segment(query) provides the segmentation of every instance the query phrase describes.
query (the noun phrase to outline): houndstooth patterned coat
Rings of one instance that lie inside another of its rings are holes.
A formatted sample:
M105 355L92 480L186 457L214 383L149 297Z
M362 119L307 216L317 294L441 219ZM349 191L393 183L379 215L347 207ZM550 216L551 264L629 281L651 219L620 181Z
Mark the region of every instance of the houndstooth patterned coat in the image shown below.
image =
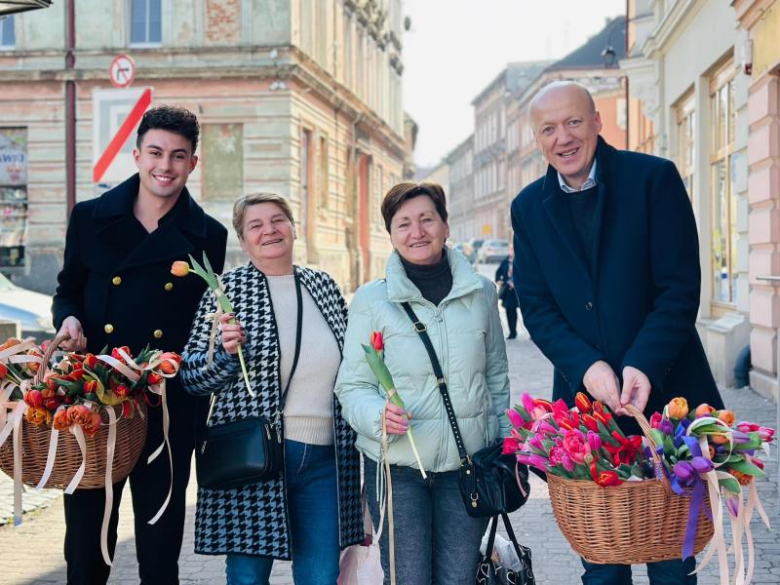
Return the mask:
M217 393L210 426L255 416L271 417L277 410L281 394L280 373L280 350L273 308L265 275L250 263L226 272L221 279L239 320L247 332L248 342L244 349L250 381L257 395L253 400L246 390L238 359L225 351L218 338L215 347L213 365L207 369L207 353L211 322L206 317L217 310L214 295L208 290L201 300L184 354L180 374L185 389L194 395ZM199 489L196 518L195 551L201 554L233 554L260 555L289 560L291 552L285 481L283 476L273 480L230 490ZM340 404L333 395L334 431L338 476L340 543L342 548L362 541L364 530L360 496L359 454L355 448L355 433L342 416ZM343 348L347 311L346 304L335 282L324 272L307 268L295 267L301 283L309 293L330 327L341 351Z

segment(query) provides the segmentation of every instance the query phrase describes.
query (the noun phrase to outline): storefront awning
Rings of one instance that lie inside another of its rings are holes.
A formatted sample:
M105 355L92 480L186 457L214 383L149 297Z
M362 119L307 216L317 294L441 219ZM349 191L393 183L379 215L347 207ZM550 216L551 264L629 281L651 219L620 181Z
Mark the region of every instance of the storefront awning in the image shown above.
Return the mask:
M13 13L49 7L53 2L50 0L0 0L0 16L8 15Z

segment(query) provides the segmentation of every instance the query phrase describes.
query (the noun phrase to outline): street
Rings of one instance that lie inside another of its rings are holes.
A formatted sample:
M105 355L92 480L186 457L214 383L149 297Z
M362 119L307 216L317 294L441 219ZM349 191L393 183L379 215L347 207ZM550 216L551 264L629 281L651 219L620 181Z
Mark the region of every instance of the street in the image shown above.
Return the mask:
M65 565L62 559L62 546L64 531L62 499L58 498L39 511L26 515L20 527L5 526L0 529L0 550L4 551L0 583L34 585L49 583L65 583ZM520 542L532 549L534 568L538 584L564 585L578 583L581 570L580 563L557 527L550 505L545 484L532 475L532 494L528 504L510 516ZM552 367L531 342L523 329L519 328L519 339L507 342L513 404L523 392L542 397L550 398ZM187 523L180 563L181 584L186 585L224 583L224 558L194 555L193 540L196 492L193 480L188 493ZM119 527L119 539L110 584L138 583L130 496L128 492L123 499ZM780 539L764 527L756 517L753 523L756 559L755 585L776 584L780 582ZM723 391L726 404L736 412L738 417L768 426L774 426L775 405L747 389ZM766 465L769 479L759 482L759 494L774 527L780 525L780 504L777 480L777 454L773 449L772 460ZM292 585L290 563L278 562L270 582L274 585ZM704 570L699 582L705 584L716 583L718 566L715 559ZM648 584L644 567L637 567L635 583ZM496 266L480 266L480 271L491 278Z

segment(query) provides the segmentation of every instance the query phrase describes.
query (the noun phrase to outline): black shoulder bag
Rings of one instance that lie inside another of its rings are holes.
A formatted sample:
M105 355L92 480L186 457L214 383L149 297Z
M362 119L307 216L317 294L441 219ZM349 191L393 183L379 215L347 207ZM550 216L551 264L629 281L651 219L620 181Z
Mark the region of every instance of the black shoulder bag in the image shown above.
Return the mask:
M473 517L490 517L503 513L510 513L521 507L525 502L530 489L528 482L528 470L526 466L519 464L512 455L502 455L502 444L486 447L470 457L466 452L459 429L445 379L438 359L424 324L420 322L409 303L405 302L402 306L411 320L429 355L456 443L460 460L459 477L459 487L468 514Z
M263 416L246 418L218 425L206 427L203 440L198 451L197 464L197 479L200 487L216 490L225 490L238 488L276 478L284 467L283 454L281 420L286 398L299 358L302 335L302 313L303 309L301 285L296 272L295 277L297 304L296 344L292 368L285 388L281 396L277 413L273 420ZM212 395L209 416L210 421L216 395Z
M508 535L520 562L520 568L515 570L500 566L493 562L492 555L498 521L498 516L493 517L491 523L489 537L485 553L480 560L475 581L476 585L535 585L536 581L533 573L530 549L519 544L506 514L501 514Z

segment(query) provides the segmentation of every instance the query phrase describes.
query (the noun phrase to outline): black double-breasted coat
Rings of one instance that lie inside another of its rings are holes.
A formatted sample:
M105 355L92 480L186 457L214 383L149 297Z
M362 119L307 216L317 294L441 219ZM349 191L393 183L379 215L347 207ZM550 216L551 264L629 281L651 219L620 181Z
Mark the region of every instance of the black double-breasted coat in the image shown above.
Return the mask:
M215 271L221 272L224 265L227 231L219 222L207 215L184 189L170 212L161 219L157 229L149 234L132 212L141 182L136 175L99 197L76 205L69 221L63 267L59 275L53 306L54 323L58 330L66 316L75 316L81 322L90 352L97 353L106 347L128 346L134 355L146 346L181 353L187 341L194 314L206 286L203 280L193 275L178 279L169 272L174 260L187 260L189 255L200 261L205 250ZM146 446L130 478L136 521L136 536L141 577L146 582L173 582L181 542L185 507L185 493L197 430L204 422L207 406L202 398L194 397L184 392L178 379L167 380L168 404L171 416L170 437L173 454L173 494L167 511L153 528L146 524L165 500L171 480L166 450L151 466L146 464L147 457L162 441L162 417L160 407L149 408ZM104 583L108 572L100 556L99 535L103 512L103 490L77 490L73 496L66 496L66 539L65 548L69 583ZM114 517L117 511L122 482L116 486ZM116 540L115 524L108 541Z
M581 379L595 361L605 360L620 377L624 366L633 366L647 375L653 387L645 413L657 412L674 396L685 396L693 406L706 402L718 408L723 405L695 326L700 296L701 279L697 230L692 208L674 163L657 157L615 149L599 138L596 156L597 179L593 250L594 266L591 273L577 237L567 196L560 187L555 169L550 165L546 176L525 187L512 203L511 213L514 236L516 288L525 325L535 343L555 366L553 397L572 403L576 392L584 389ZM620 421L631 430L639 430L627 421Z

